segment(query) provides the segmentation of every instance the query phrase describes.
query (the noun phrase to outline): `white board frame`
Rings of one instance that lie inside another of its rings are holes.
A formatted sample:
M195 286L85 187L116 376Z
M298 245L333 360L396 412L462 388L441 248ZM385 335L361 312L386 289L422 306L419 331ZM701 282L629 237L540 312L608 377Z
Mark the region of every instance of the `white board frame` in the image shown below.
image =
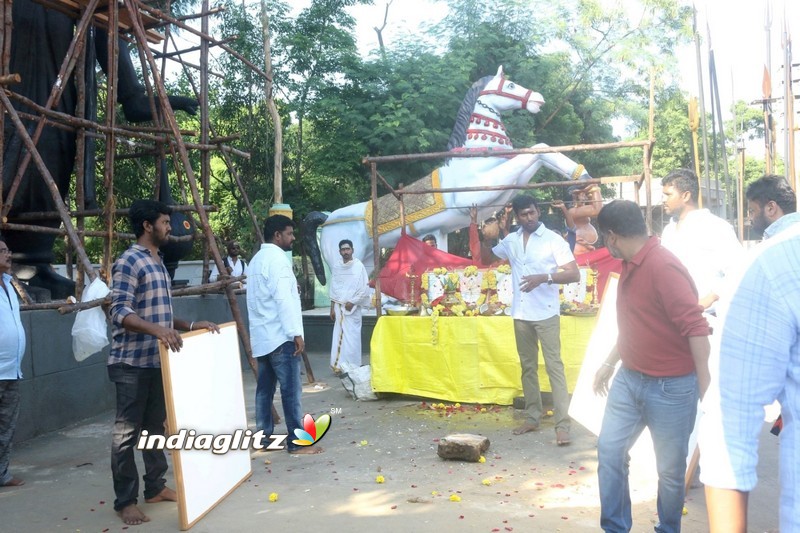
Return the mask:
M195 431L197 435L204 434L220 435L248 429L238 336L234 322L220 325L220 333L216 334L203 330L182 334L183 346L180 352L172 352L163 343L159 343L166 405L168 433L172 436L182 429ZM172 450L181 531L188 530L251 475L250 450L231 450L224 454L215 454L210 450L192 450Z

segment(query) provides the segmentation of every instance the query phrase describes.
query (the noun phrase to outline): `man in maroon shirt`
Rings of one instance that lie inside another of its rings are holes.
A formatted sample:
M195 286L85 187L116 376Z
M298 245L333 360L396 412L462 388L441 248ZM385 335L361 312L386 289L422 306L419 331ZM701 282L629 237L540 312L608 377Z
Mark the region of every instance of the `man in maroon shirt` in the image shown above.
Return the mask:
M610 253L623 261L617 296L618 339L616 345L596 374L594 382L595 394L609 395L598 442L598 473L601 507L601 528L607 532L628 532L632 529L631 503L628 482L629 451L645 427L649 428L653 441L659 478L657 508L659 519L655 532L680 532L684 499L684 480L688 442L695 420L698 396L704 393L709 381L707 362L710 348L708 339L710 329L699 304L697 290L687 270L673 254L661 246L657 237L649 237L639 206L629 201L617 200L603 207L598 217L599 230ZM618 360L622 363L609 390L609 382Z

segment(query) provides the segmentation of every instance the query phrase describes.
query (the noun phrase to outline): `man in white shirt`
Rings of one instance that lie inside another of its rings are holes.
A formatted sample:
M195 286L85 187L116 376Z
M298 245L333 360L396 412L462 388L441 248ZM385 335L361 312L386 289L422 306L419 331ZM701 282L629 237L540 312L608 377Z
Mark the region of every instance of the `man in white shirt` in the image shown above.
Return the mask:
M236 241L230 241L226 244L227 252L227 256L223 261L229 276L236 277L248 274L247 273L247 265L244 260L240 258L241 250L239 243ZM215 263L213 265L209 277L209 282L214 282L218 280L219 276L219 271Z
M670 223L664 228L661 238L661 244L677 256L690 273L698 291L700 305L709 310L718 299L727 272L741 262L744 251L732 227L728 222L704 209L698 208L699 181L695 173L687 169L679 169L672 172L662 179L663 208L665 213L672 216Z
M498 258L511 263L514 295L512 310L517 349L521 360L523 389L525 400L525 422L513 431L517 435L538 430L542 414L542 405L538 375L538 345L540 341L553 396L557 445L570 444L570 420L568 415L569 399L560 345L560 306L558 285L576 282L580 279L578 267L566 241L558 234L546 228L539 220L540 211L533 196L519 195L511 203L520 228L515 232L511 233L490 250L484 242L482 249L482 263L489 264Z
M258 362L258 373L256 395L256 427L269 437L274 431L274 421L271 408L277 383L280 383L281 397L288 432L287 447L290 454L314 454L324 451L320 447L296 445L293 441L296 429L302 429L301 384L301 356L305 349L300 299L291 262L285 252L291 251L294 240L294 222L284 215L272 215L265 221L264 234L266 241L251 261L247 298L249 329L253 353Z
M361 366L362 346L361 340L362 308L369 304L368 276L365 268L359 259L353 257L354 251L352 241L346 239L339 242L339 251L341 258L331 265L332 279L329 295L331 300L330 317L335 321L331 349L331 367L336 374L350 370Z

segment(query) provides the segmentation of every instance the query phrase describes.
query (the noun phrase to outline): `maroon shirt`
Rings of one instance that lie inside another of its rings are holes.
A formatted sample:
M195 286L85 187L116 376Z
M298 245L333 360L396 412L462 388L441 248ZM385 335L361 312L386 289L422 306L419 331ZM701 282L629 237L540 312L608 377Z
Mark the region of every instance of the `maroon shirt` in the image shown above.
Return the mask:
M617 301L617 311L619 332L617 346L624 367L655 377L672 377L685 375L694 371L695 367L688 341L689 337L710 335L711 331L698 302L698 293L687 270L676 256L661 245L658 237L651 237L644 247L629 261L624 261L620 278Z

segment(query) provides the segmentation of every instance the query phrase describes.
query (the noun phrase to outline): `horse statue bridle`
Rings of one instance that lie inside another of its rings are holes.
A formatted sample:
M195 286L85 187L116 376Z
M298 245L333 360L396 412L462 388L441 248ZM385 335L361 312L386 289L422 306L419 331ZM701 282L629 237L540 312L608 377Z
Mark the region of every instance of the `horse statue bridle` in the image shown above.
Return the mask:
M497 95L506 97L521 102L521 109L525 109L527 106L531 95L533 91L529 88L523 96L519 96L515 94L503 91L503 87L507 81L506 77L502 77L498 88L489 90L485 89L479 93L479 96L488 95Z

